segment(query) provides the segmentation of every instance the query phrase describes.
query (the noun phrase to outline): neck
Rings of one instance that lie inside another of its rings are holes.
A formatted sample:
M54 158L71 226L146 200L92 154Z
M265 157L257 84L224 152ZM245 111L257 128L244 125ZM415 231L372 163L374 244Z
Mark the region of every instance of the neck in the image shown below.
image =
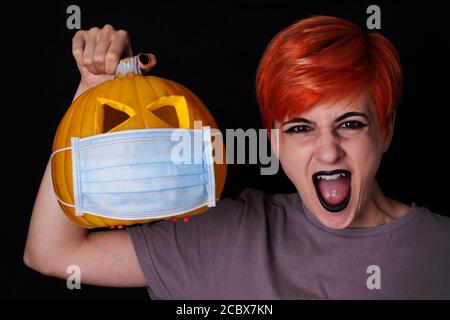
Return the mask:
M377 181L374 181L370 195L370 196L365 205L358 215L349 226L349 228L368 228L383 225L391 222L399 218L405 214L409 207L407 205L386 197L382 192Z

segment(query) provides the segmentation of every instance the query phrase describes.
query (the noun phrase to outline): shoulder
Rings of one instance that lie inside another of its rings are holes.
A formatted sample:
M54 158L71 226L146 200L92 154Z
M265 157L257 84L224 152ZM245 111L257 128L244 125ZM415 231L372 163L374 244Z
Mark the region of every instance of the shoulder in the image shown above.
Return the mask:
M299 197L297 193L291 194L268 194L260 190L248 188L242 191L236 198L224 198L218 201L217 202L216 206L211 208L202 215L214 217L214 219L222 219L218 216L226 216L226 219L230 219L232 216L260 218L265 215L269 215L274 212L284 211L288 211L290 207L298 205Z
M254 220L255 219L261 221L274 218L280 218L289 212L298 208L300 199L297 193L287 194L268 194L260 190L250 188L244 189L236 199L241 205L241 212L245 218Z
M417 206L417 209L419 213L419 217L428 223L431 224L438 226L442 226L448 228L450 227L450 217L442 214L434 212L430 209L426 207L423 207Z
M233 230L236 228L244 226L251 226L255 229L257 225L265 224L268 221L280 220L284 216L291 210L288 208L294 205L295 199L299 199L298 194L277 194L271 195L256 189L244 189L238 196L233 198L229 197L216 201L216 206L212 207L200 214L192 216L189 220L189 223L175 223L169 220L156 223L145 224L145 228L154 229L183 229L196 230L192 232L197 232L201 229L217 230L228 229Z
M417 207L417 214L418 224L422 230L426 231L426 232L434 237L441 237L450 238L450 217L440 214L436 213L425 207Z
M273 208L284 208L295 205L299 202L299 197L297 193L287 194L268 194L260 190L249 188L248 189L244 189L238 197L237 200L242 202L246 206L250 208L262 208L262 211L266 211Z

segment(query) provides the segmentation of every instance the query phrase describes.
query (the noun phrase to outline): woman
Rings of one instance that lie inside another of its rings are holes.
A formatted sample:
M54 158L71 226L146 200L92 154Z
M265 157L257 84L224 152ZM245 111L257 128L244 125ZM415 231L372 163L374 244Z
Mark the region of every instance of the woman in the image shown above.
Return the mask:
M279 194L270 196L255 190L245 190L236 200L224 199L206 213L192 218L189 223L164 221L116 231L89 233L69 221L58 206L52 187L49 165L46 170L33 211L24 258L27 265L45 274L65 278L67 265L78 265L81 269L83 283L111 286L148 286L150 297L158 299L253 299L350 298L354 299L407 298L450 298L450 220L413 204L407 205L386 197L379 188L375 178L383 153L388 149L394 130L395 108L401 96L402 74L397 52L387 39L376 33L365 33L352 23L338 18L319 16L299 21L276 35L264 53L257 74L257 95L264 124L268 128L279 129L278 139L272 135L271 140L284 170L299 192L292 194ZM73 39L73 52L82 77L77 95L112 76L122 53L131 54L131 48L126 32L107 27L78 32Z

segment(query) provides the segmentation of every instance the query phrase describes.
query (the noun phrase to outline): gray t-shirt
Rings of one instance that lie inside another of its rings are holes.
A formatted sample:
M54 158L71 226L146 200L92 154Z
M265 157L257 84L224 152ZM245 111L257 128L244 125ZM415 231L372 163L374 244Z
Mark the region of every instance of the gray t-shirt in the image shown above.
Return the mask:
M351 229L335 230L325 227L305 208L298 194L267 195L260 191L247 188L236 200L224 199L218 202L217 206L198 216L192 217L189 222L164 221L128 228L142 269L149 284L148 291L152 299L393 299L450 299L450 219L413 204L406 214L399 219L382 226L364 229Z

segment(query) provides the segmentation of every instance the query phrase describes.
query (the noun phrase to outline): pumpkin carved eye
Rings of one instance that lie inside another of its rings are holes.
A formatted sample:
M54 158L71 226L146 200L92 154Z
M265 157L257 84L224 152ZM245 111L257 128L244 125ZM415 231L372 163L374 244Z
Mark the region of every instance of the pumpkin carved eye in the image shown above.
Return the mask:
M97 99L100 104L98 107L97 112L95 112L95 123L98 127L98 131L104 133L108 132L112 130L126 121L130 118L134 116L136 113L132 108L120 102L109 99L103 98L99 98Z
M157 116L162 119L166 122L173 127L179 127L179 120L177 116L176 109L173 105L165 105L153 111L152 112Z
M173 127L184 128L189 128L190 126L188 108L186 100L184 96L174 95L160 97L158 100L157 100L149 104L146 108L151 112L163 120L168 123Z

